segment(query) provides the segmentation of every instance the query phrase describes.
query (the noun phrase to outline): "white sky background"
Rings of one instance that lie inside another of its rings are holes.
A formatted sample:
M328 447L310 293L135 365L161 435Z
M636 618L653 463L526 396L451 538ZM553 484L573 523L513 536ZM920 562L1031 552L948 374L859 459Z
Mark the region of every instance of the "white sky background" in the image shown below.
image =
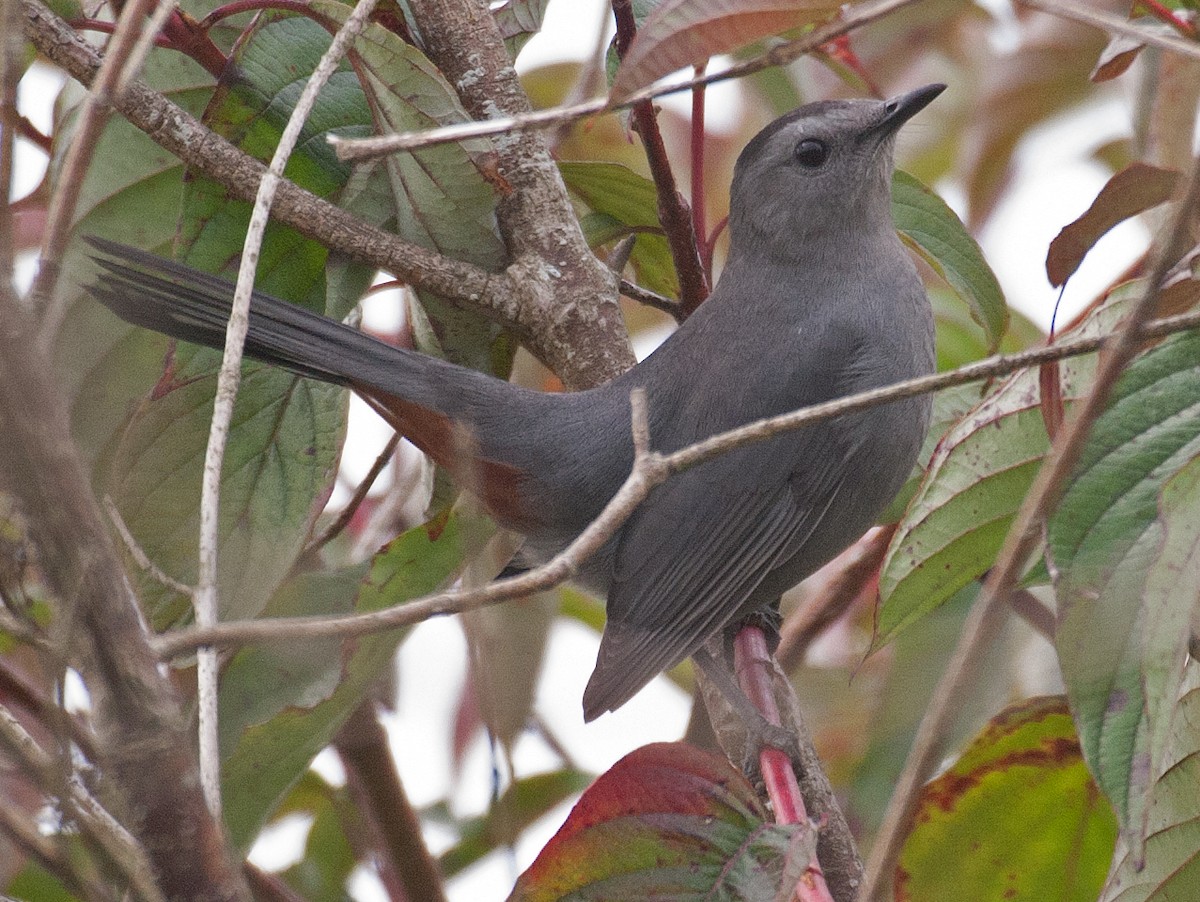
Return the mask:
M1129 105L1114 97L1038 129L1018 151L1016 178L979 239L1011 304L1045 328L1057 295L1045 278L1044 261L1050 240L1090 204L1109 175L1086 157L1095 147L1130 132ZM428 805L450 794L458 814L472 814L485 810L492 787L492 763L486 744L478 741L467 756L463 773L451 774L449 761L453 710L465 677L466 648L460 628L453 620L440 619L418 627L405 644L399 659L400 694L397 714L386 721L403 779L414 806ZM619 711L586 726L582 723L580 698L595 657L596 637L577 624L555 626L536 707L581 765L601 772L627 751L652 741L678 739L687 720L687 698L662 678ZM607 0L552 0L543 34L533 39L522 55L518 69L591 54L597 46L594 32ZM565 806L521 841L514 856L498 852L453 880L448 889L453 902L489 902L506 898L513 881L552 834L570 806ZM1129 266L1146 247L1149 233L1138 223L1129 223L1105 237L1068 284L1060 323ZM268 868L282 867L297 853L308 826L294 818L255 847L254 861ZM53 73L22 86L22 110L43 130L49 131L49 102L57 91ZM352 415L350 447L364 449L350 470L365 470L387 436L359 411ZM538 739L528 735L516 745L514 766L517 774L531 774L557 765L556 759ZM727 126L720 112L735 107L740 90L735 83L722 83L709 90L708 128L718 131ZM42 155L19 141L17 197L31 190L41 178ZM371 874L357 876L352 891L361 900L384 900L383 891ZM318 762L322 773L340 781L338 759L327 752ZM938 185L946 200L961 212L961 194L954 185ZM453 838L432 833L429 838L435 853L447 847ZM32 276L32 260L25 259L20 273L23 281ZM662 101L686 106L691 100L682 96ZM988 0L999 13L1007 7L1005 0Z

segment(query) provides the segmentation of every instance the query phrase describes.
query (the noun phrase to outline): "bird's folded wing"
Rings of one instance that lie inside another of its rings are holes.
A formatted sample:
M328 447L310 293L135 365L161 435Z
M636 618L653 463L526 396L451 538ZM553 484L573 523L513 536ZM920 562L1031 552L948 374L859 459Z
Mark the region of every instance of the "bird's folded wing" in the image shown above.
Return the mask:
M730 454L672 478L649 497L622 533L607 603L607 622L596 667L584 696L585 715L589 720L624 703L653 677L689 655L733 618L768 573L795 553L819 523L829 505L808 505L805 497L827 499L836 494L838 467L821 465L834 457L816 454L806 436L795 435ZM798 485L781 457L812 462Z

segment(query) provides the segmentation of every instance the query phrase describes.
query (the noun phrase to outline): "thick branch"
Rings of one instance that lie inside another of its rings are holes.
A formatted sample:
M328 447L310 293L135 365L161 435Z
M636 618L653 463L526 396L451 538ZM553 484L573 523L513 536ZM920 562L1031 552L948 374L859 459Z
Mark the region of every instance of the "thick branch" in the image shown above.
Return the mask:
M334 745L346 769L348 789L355 798L369 830L377 837L379 854L400 880L406 898L431 902L445 902L442 877L422 835L420 820L412 806L402 784L388 745L386 732L378 721L372 701L368 698L353 714L334 739Z
M164 894L168 899L243 900L248 896L238 872L233 868L220 825L209 814L198 788L197 766L179 701L148 644L147 631L109 538L69 430L66 406L35 347L33 325L9 293L0 294L0 456L6 486L23 506L44 573L62 602L55 623L66 635L92 696L99 732L100 761L123 805L125 823L149 855Z
M554 344L569 357L553 367L570 388L583 388L605 382L629 368L634 361L619 307L616 278L588 248L558 169L540 133L524 131L494 142L498 173L507 185L496 210L513 266L524 277L512 287L519 297L527 328L537 324L555 334ZM421 24L424 49L458 91L466 109L477 119L530 114L530 102L517 78L487 0L409 0L414 16Z
M566 311L528 304L532 283L556 283L555 273L545 267L533 268L519 260L506 274L492 274L471 265L437 254L373 226L285 180L280 186L272 212L273 217L326 246L395 274L409 285L427 289L454 302L477 309L510 330L569 385L576 387L596 383L595 353L576 354L575 348L606 348L613 342L613 327L606 314L588 318L581 303ZM191 168L217 181L235 197L252 202L266 167L205 127L190 114L138 81L112 104L132 124ZM21 0L25 18L25 34L38 50L80 82L89 85L101 64L97 51L38 0ZM615 311L615 290L605 283L612 305ZM557 267L558 258L546 258Z

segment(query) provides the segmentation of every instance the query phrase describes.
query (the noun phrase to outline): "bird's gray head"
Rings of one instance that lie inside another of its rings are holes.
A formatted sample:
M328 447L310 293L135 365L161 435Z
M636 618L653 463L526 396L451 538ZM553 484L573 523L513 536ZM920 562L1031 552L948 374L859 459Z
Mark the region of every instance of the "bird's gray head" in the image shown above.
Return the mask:
M890 195L894 140L899 127L939 95L946 85L933 84L888 100L845 100L823 101L805 105L771 123L749 142L737 160L732 187L729 225L735 253L751 241L757 250L793 255L806 243L816 240L836 241L848 235L877 228L891 228Z

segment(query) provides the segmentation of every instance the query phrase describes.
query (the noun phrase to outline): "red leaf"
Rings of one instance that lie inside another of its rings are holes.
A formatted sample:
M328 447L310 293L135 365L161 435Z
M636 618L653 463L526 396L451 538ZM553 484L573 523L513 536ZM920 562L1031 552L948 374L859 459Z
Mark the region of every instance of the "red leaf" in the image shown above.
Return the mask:
M1059 362L1053 361L1042 365L1039 369L1039 386L1041 399L1040 408L1044 424L1051 441L1055 440L1063 421L1064 411Z
M1052 285L1058 288L1076 271L1086 254L1103 235L1120 222L1170 199L1180 179L1179 172L1160 168L1136 161L1112 177L1086 212L1076 220L1063 228L1051 243L1046 262L1047 275Z
M806 825L774 825L749 783L720 756L680 743L659 743L635 750L602 775L583 795L564 824L517 883L509 902L539 902L559 899L668 898L679 900L722 898L775 898L780 886L804 871L815 854L815 833Z
M702 65L713 56L732 51L753 41L822 19L836 12L841 4L828 0L664 0L647 19L622 63L612 86L612 98L620 99L679 69Z

